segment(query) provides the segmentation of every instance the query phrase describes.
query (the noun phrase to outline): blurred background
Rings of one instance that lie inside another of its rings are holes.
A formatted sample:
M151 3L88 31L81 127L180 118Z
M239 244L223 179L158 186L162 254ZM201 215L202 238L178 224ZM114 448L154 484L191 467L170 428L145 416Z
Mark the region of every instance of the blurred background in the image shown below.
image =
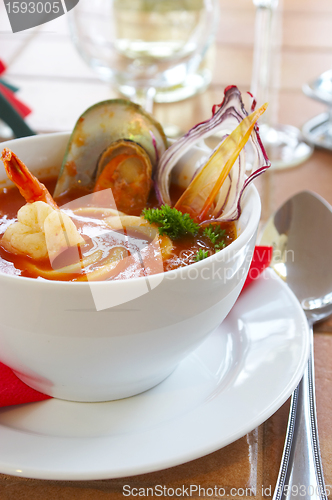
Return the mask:
M67 15L35 28L12 34L5 10L4 3L0 1L0 58L6 67L2 77L19 88L15 95L33 111L26 118L27 124L38 133L71 130L79 115L90 105L101 100L118 97L118 93L107 83L100 80L98 76L80 56L70 38ZM274 86L277 90L274 105L277 115L277 121L300 128L311 118L326 110L326 105L305 95L301 89L304 84L310 82L332 67L332 2L328 0L280 0L279 4L282 26L280 37L280 54L278 66L274 76ZM175 125L178 130L186 131L200 121L210 117L212 105L222 101L224 89L227 85L235 84L244 92L251 89L255 32L255 8L253 0L219 0L220 14L215 42L210 52L208 64L213 70L212 81L206 90L192 97L176 102L154 104L153 113L162 124ZM283 172L274 172L265 178L264 192L268 194L268 211L273 208L275 198L280 203L295 191L307 188L315 190L332 203L332 152L326 150L319 150L301 165Z
M19 97L34 110L26 120L36 131L45 132L71 129L77 118L85 108L97 101L118 96L107 84L102 82L81 58L70 41L67 15L36 28L12 34L2 1L0 7L0 57L8 68L4 76L20 88ZM323 105L307 98L302 92L302 85L332 67L332 3L328 0L283 0L283 24L279 106L279 121L301 127L306 120L325 109ZM243 91L249 90L251 85L254 37L255 8L251 0L220 0L220 17L216 40L216 53L213 78L209 89L198 97L172 104L155 105L154 114L161 122L170 121L168 117L176 116L179 127L186 130L188 123L194 125L197 121L197 104L209 116L212 105L222 100L224 87L233 83Z

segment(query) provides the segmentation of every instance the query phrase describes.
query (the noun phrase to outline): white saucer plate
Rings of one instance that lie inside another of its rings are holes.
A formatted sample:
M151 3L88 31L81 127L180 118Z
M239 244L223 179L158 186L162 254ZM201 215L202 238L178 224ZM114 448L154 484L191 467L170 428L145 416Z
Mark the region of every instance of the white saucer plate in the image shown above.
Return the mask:
M295 297L285 284L267 269L259 279L245 290L224 322L195 352L185 359L165 381L149 391L127 399L102 403L74 403L54 399L2 409L0 413L0 472L8 474L41 479L70 480L104 479L141 474L174 466L203 456L231 443L264 422L286 401L300 380L308 357L309 337L305 315Z

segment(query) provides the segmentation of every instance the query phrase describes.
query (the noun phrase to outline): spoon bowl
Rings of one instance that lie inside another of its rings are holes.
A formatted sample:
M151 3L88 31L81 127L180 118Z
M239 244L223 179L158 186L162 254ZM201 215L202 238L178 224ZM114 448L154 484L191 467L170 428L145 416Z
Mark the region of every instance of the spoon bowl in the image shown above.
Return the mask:
M332 268L331 264L332 244L332 209L324 200L314 193L305 191L297 194L286 202L271 218L268 222L261 238L261 244L274 246L273 257L271 265L274 270L288 285L296 295L307 315L309 320L317 309L325 308L332 300Z
M308 320L312 320L315 323L327 317L332 314L332 293L328 293L328 294L321 297L315 298L309 298L305 299L300 303L307 316Z
M305 191L297 194L287 201L269 220L263 232L260 243L262 245L273 246L273 257L270 265L279 276L287 283L298 299L307 317L311 332L311 346L307 368L299 385L292 396L288 426L282 460L273 500L288 499L293 486L303 485L305 489L302 499L327 499L320 455L317 426L314 383L313 340L313 324L329 316L332 312L332 269L331 265L332 243L332 207L316 194Z

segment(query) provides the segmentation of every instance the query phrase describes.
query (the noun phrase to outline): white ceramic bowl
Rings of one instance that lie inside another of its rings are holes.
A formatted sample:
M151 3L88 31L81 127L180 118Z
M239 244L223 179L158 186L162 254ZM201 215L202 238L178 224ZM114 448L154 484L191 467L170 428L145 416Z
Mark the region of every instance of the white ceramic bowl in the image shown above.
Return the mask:
M238 237L232 244L213 256L187 267L154 276L123 281L83 283L38 280L0 273L0 360L13 369L17 376L30 386L53 397L69 400L96 402L128 397L146 390L161 382L174 370L180 361L192 351L220 324L231 309L241 290L249 267L260 216L260 200L256 189L252 185L244 196L242 214L238 222ZM55 172L61 164L69 135L61 133L28 137L1 144L12 149L36 175L43 169L50 173ZM187 157L191 170L200 152L196 150L194 157ZM7 177L2 166L0 174L0 182ZM189 176L179 175L179 183Z

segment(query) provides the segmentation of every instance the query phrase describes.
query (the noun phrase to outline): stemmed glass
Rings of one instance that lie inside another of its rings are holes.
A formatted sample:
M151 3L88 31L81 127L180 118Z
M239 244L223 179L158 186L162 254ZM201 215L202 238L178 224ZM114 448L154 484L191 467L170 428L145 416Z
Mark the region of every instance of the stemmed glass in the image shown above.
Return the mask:
M281 14L278 8L279 0L252 0L256 8L254 53L251 90L259 105L269 101L269 106L262 118L260 127L261 135L273 168L284 168L296 166L309 158L314 148L302 140L300 130L293 126L278 124L276 118L278 76L281 36Z
M218 0L80 0L79 4L70 12L69 19L72 38L80 54L101 79L111 84L121 93L130 99L142 105L146 110L151 112L157 90L181 85L190 74L194 74L204 57L215 36L218 20Z

